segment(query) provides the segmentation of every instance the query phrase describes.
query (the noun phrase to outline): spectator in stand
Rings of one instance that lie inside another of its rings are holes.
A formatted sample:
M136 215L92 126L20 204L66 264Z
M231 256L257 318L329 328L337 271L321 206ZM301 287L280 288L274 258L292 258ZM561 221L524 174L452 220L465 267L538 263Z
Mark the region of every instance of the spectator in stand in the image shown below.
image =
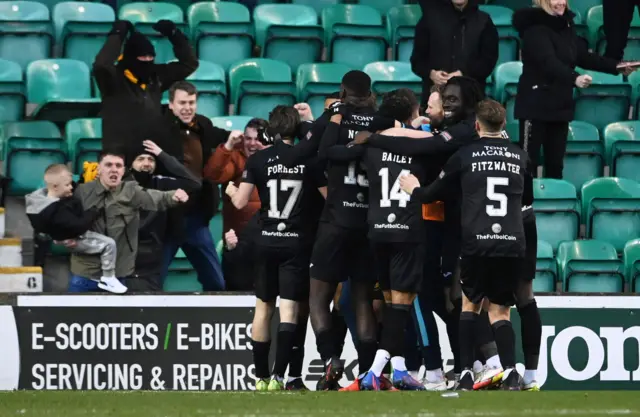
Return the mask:
M465 76L473 78L484 88L487 78L493 71L498 59L498 47L499 39L497 30L488 14L479 10L477 0L425 0L420 3L423 10L422 16L416 27L415 41L411 61L413 72L423 79L423 105L429 97L425 94L430 91L432 85L443 85L451 78L457 76Z
M231 181L240 183L248 157L264 148L258 138L267 127L269 123L265 120L256 118L249 121L242 136L232 136L223 144L219 145L215 152L209 159L205 168L205 177L213 182L224 186ZM223 231L225 235L230 232L240 235L251 219L261 206L257 189L252 192L248 205L240 210L235 208L226 193L223 197ZM253 277L248 281L244 274L245 268L235 262L230 262L223 256L223 269L228 290L243 291L251 291L253 283Z
M136 181L142 188L164 191L182 189L189 193L196 191L203 185L201 179L192 174L185 166L174 157L166 153L153 142L148 140L143 142L144 148L139 151L131 166L129 178ZM130 291L162 291L162 276L163 258L157 255L162 253L167 229L167 213L163 211L156 211L140 210L140 228L138 232L138 252L136 257L135 272L133 276L127 280ZM161 163L173 177L154 175L157 163Z
M124 20L115 22L106 42L95 58L93 66L93 73L102 98L101 114L103 122L103 149L121 152L131 161L144 140L151 138L171 155L181 157L179 146L172 146L172 139L162 122L163 118L161 103L162 94L176 81L183 80L198 68L198 60L186 36L170 20L161 20L152 27L171 41L178 63L155 64L155 49L147 37L135 30L131 22Z
M636 7L640 10L640 0L602 0L603 14L603 26L606 39L606 48L604 56L617 61L622 61L624 54L624 50L627 44L630 27Z
M224 144L220 144L205 166L205 177L215 183L225 185L229 182L239 183L243 174L246 162L249 156L264 148L259 140L259 136L268 127L268 122L262 119L254 118L249 121L245 128L243 135L230 137ZM247 206L240 210L235 208L226 193L223 197L223 234L233 229L239 234L260 207L260 202L257 190L254 190Z
M219 188L203 177L205 165L218 145L241 136L241 131L231 132L215 127L207 117L197 114L197 91L194 85L185 81L178 81L169 90L169 110L166 114L163 127L171 138L171 145L174 150L192 175L202 181L202 187L191 193L189 204L172 210L168 214L168 231L164 246L162 277L166 277L170 264L180 247L197 272L199 280L205 291L224 291L225 284L219 259L215 248L215 244L208 226L217 208L219 197Z
M124 155L109 151L103 151L100 156L97 180L79 185L73 195L82 202L84 210L96 210L102 213L92 225L91 231L110 237L116 242L117 252L115 276L121 279L127 286L127 279L133 275L138 246L138 234L140 219L140 210L159 211L186 202L189 197L183 190L167 191L145 190L133 181L122 182L125 169L125 160ZM71 259L71 278L68 292L86 292L97 291L102 271L100 257L72 252ZM64 245L71 249L75 248L79 243L75 240L65 240Z
M566 0L536 0L537 7L521 9L513 14L513 24L522 39L521 45L523 72L519 80L515 106L515 116L520 122L520 145L528 153L534 167L538 167L541 147L544 147L544 159L545 177L562 179L563 175L563 166L569 123L574 118L575 102L573 97L574 87L585 88L591 84L592 78L588 75L581 75L575 71L576 66L586 69L614 74L618 73L617 67L618 61L600 56L588 51L582 42L578 40L573 21L574 13L568 9ZM626 69L622 72L628 75L632 70Z

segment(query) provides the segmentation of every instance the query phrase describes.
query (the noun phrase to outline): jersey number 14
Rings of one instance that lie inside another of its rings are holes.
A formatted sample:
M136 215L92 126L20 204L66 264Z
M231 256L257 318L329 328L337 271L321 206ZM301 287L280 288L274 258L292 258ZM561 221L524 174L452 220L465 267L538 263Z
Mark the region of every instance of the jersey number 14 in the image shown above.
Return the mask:
M288 219L297 201L302 189L303 183L301 180L280 180L280 186L278 187L278 179L272 179L266 182L269 189L269 206L268 215L270 218L283 219ZM278 202L279 192L284 192L292 190L288 197L286 202L282 211L279 210Z
M406 207L411 198L410 195L403 191L400 186L399 178L410 174L410 170L402 170L394 182L389 192L389 168L381 168L378 174L381 178L381 194L380 207L382 208L391 207L391 201L398 201L399 207Z

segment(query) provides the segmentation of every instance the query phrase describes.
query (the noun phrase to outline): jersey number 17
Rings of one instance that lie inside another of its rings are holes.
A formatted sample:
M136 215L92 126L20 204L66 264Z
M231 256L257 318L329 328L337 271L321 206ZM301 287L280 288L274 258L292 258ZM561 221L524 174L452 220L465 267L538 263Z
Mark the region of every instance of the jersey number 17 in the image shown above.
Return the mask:
M302 190L303 182L300 180L282 180L272 179L266 182L269 189L269 206L268 215L270 218L283 219L288 219L295 205ZM281 194L290 190L292 190L289 195L282 211L279 210L278 199ZM278 182L280 182L280 186L278 188Z

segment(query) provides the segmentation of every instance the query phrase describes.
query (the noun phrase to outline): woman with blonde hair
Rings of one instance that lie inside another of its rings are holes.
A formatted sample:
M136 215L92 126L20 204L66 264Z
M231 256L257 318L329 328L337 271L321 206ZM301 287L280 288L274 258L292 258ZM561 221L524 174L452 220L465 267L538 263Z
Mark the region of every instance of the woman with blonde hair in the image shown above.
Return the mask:
M617 66L618 62L589 52L585 44L580 40L575 31L573 19L575 15L568 7L567 0L533 0L536 7L517 10L513 16L513 25L519 33L522 42L521 47L523 71L519 81L515 107L515 116L520 122L520 145L528 152L534 166L538 166L541 147L544 147L545 161L545 177L554 178L563 178L563 165L569 122L574 119L575 105L573 94L574 87L585 88L589 86L592 80L589 75L581 75L575 71L576 67L613 74L618 74ZM631 70L624 70L627 75Z

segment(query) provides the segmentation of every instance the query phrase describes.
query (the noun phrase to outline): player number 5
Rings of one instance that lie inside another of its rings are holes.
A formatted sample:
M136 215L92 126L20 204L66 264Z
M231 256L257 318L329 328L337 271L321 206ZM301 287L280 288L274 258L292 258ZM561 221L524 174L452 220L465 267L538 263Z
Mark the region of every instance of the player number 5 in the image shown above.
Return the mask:
M503 177L487 177L487 198L499 204L495 205L486 205L486 213L492 217L504 217L507 213L507 206L508 200L506 195L502 193L498 193L494 190L496 186L509 186L509 178Z

